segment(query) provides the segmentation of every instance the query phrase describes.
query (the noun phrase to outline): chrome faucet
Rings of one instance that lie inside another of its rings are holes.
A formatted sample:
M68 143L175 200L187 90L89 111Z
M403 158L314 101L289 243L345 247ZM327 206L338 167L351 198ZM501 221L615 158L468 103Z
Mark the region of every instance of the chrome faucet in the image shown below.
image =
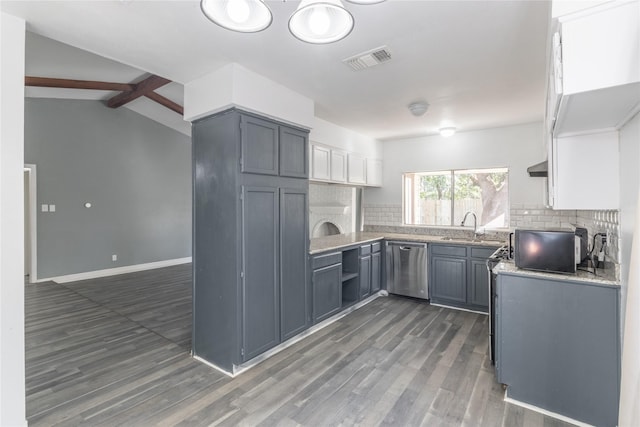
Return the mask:
M474 222L474 233L473 235L474 239L477 238L477 217L475 213L471 211L467 211L469 212L466 212L460 225L463 227L468 216L471 215L473 216Z

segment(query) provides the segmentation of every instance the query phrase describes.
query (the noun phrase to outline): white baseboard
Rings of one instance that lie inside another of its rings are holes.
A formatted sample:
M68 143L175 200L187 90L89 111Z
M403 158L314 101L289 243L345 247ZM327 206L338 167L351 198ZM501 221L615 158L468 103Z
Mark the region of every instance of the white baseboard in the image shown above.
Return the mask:
M592 425L579 421L570 418L563 415L559 414L540 408L536 406L519 401L508 397L508 387L505 393L504 401L542 414L574 425L580 427L593 427Z
M104 277L135 272L177 265L192 262L192 257L187 257L183 258L180 258L142 264L133 265L113 268L86 272L48 278L38 279L37 282L53 281L57 283L65 283L96 278Z

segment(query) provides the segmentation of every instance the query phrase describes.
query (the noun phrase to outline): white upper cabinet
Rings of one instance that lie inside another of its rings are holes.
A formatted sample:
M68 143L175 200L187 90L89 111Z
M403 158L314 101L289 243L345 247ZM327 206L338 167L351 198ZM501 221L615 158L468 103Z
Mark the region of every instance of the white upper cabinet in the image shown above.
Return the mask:
M553 135L558 137L587 132L618 129L640 109L640 8L638 0L623 0L600 4L559 17L552 24L554 30L550 38L552 45L549 61L549 75L547 101L547 122L553 129Z
M330 164L331 154L329 149L322 146L312 145L311 156L312 156L311 163L312 167L311 174L311 179L318 180L330 180L331 175L331 168Z
M311 168L310 175L310 180L342 184L350 184L368 186L382 186L382 160L367 157L363 155L346 151L328 146L312 143L309 151Z
M368 158L367 161L366 167L367 185L371 186L375 186L379 187L382 186L382 160L378 159L374 159Z
M366 157L353 153L348 153L348 177L347 182L355 184L367 184L366 171Z
M331 153L331 178L330 176L331 181L336 182L343 183L347 181L347 153L343 151L339 150L333 150L332 148Z
M609 210L619 209L619 160L618 131L554 138L550 152L550 201L554 209Z

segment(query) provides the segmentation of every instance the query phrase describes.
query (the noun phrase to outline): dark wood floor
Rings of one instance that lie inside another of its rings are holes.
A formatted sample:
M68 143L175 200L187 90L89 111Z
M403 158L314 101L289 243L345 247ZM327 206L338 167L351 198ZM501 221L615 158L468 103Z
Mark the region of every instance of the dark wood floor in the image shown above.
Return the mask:
M487 316L435 307L419 301L395 297L380 298L233 379L227 377L189 357L191 314L190 264L175 267L66 284L47 283L26 285L26 365L27 415L30 426L76 425L181 426L209 425L284 426L390 425L397 426L562 426L568 424L504 402L501 385L497 384L487 357Z

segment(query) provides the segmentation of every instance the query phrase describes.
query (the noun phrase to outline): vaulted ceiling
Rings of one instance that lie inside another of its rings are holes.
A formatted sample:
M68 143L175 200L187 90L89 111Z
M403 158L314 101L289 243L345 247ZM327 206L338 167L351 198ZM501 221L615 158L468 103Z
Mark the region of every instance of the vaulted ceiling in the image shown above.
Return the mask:
M27 40L27 74L35 76L109 81L126 83L140 80L151 73L175 81L156 92L182 105L182 84L213 71L230 62L236 62L315 100L316 116L374 138L387 139L436 133L439 127L450 124L462 131L530 122L543 119L546 45L550 6L548 1L411 1L391 0L375 5L344 4L355 17L356 27L347 39L328 45L312 45L301 42L290 35L287 28L288 19L298 5L298 1L266 1L274 15L272 26L260 33L246 34L227 31L204 18L197 0L163 1L128 0L112 1L1 1L2 11L25 18L30 35ZM341 62L344 58L381 46L387 46L392 55L392 61L361 71L354 71ZM177 114L145 98L141 98L126 106L188 133L188 127ZM35 96L106 99L114 94L43 88L29 88L26 96ZM405 107L414 100L426 100L431 106L423 117L413 117Z

